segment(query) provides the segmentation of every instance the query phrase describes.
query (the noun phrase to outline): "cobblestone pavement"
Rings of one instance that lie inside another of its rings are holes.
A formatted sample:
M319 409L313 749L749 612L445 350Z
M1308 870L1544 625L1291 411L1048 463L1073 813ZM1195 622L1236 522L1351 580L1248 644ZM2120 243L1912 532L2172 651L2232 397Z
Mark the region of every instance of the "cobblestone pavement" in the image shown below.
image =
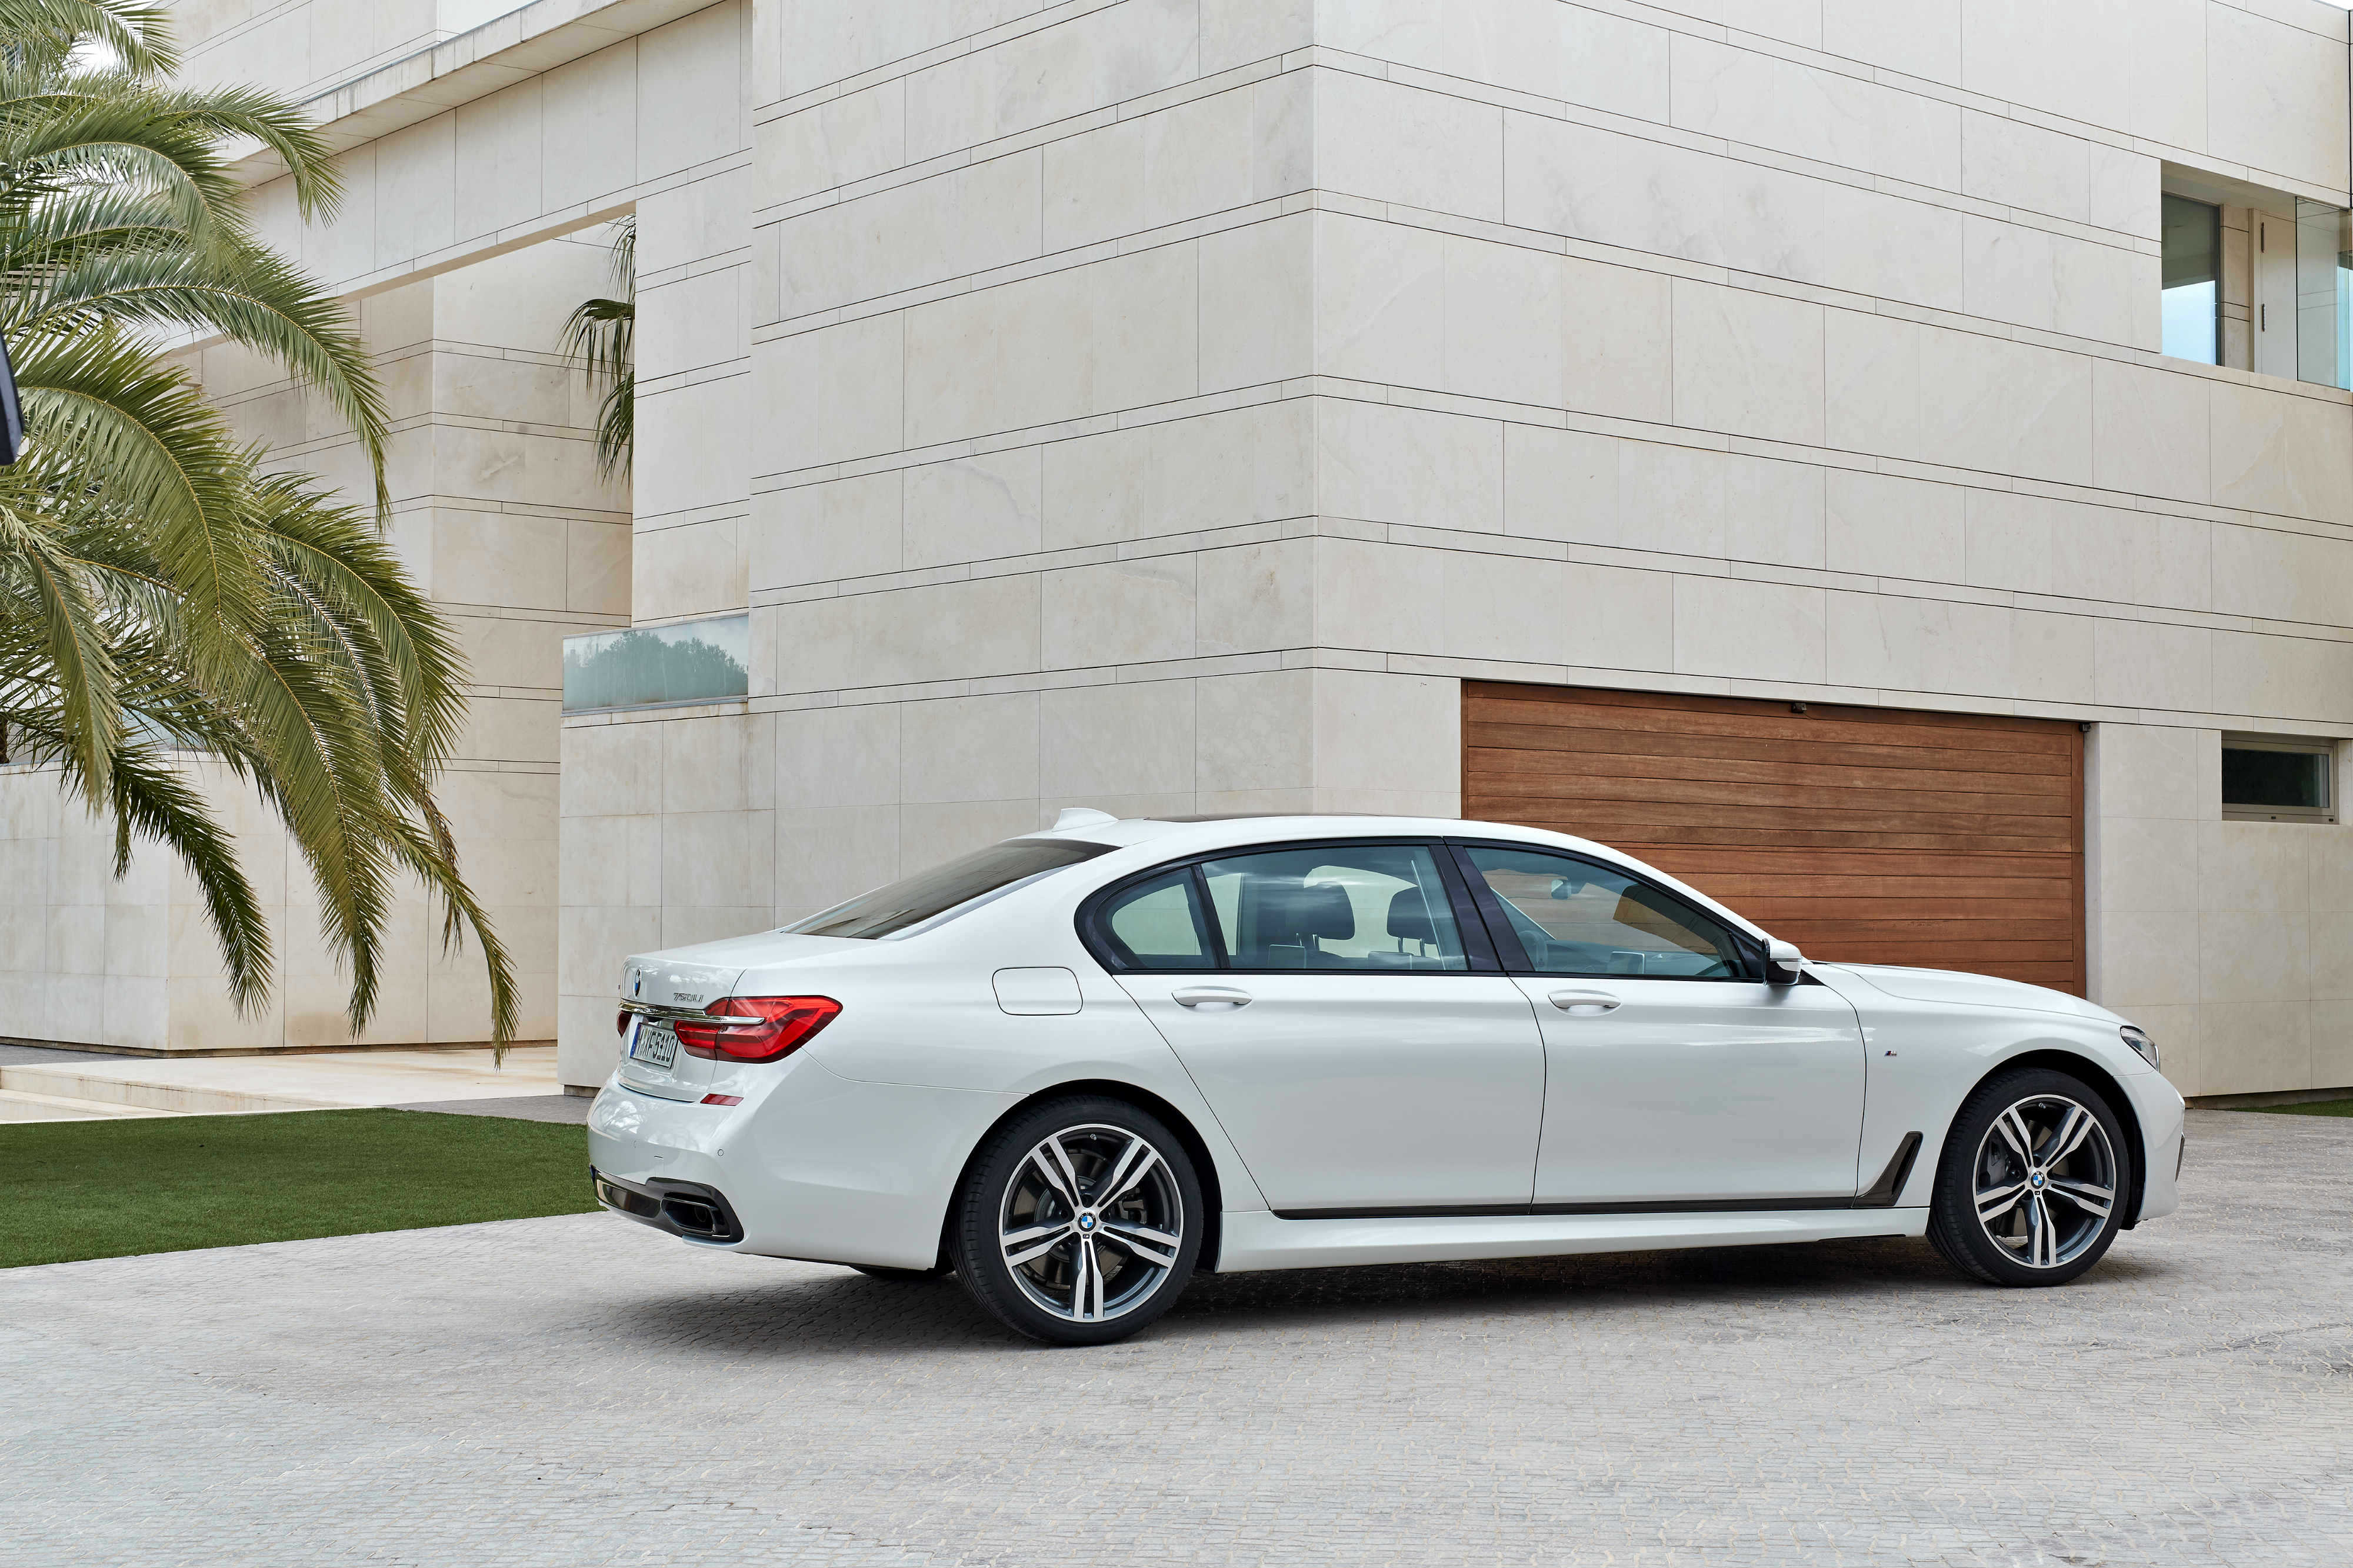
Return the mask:
M1203 1280L1174 1314L1129 1344L1083 1352L1030 1348L988 1327L952 1283L886 1284L831 1268L706 1254L603 1214L60 1265L0 1274L0 1563L13 1565L743 1564L1453 1563L2348 1564L2353 1545L2353 1121L2195 1112L2183 1214L2126 1236L2087 1279L2062 1291L2000 1291L1958 1283L1918 1244L1855 1244L1489 1265L1326 1271Z

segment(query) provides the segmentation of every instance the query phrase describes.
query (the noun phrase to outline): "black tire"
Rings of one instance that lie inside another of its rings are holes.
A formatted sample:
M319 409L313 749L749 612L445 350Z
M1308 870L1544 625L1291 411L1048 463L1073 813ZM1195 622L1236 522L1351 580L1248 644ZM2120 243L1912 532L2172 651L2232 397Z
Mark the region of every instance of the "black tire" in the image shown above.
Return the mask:
M1197 1172L1183 1144L1164 1123L1134 1104L1087 1094L1041 1103L997 1130L977 1152L952 1207L949 1237L956 1275L985 1310L1018 1333L1054 1345L1104 1344L1133 1335L1169 1309L1190 1279L1208 1220ZM1037 1249L1026 1261L1015 1263L1023 1247ZM1061 1157L1050 1160L1050 1138L1060 1145ZM1113 1177L1121 1184L1114 1194L1103 1191ZM1008 1234L1028 1237L1008 1248Z
M927 1269L908 1268L885 1266L850 1265L856 1271L874 1279L895 1283L917 1283L938 1278L945 1270L937 1267Z
M2118 1234L2132 1189L2135 1153L2107 1098L2077 1078L2051 1068L2025 1068L2000 1075L1978 1088L1957 1113L1940 1159L1926 1235L1934 1249L1956 1270L1980 1282L2010 1287L2046 1287L2068 1283L2096 1265ZM2071 1151L2061 1158L2051 1157L2064 1137ZM2082 1126L2072 1110L2085 1112L2091 1126ZM1981 1194L1989 1218L1979 1219Z

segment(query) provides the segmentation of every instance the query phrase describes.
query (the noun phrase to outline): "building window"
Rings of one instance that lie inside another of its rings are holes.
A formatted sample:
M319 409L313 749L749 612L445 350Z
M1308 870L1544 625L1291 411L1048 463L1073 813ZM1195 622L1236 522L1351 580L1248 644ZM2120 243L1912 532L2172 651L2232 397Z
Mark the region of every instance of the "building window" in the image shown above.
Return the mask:
M2218 363L2221 245L2220 207L2168 193L2162 197L2162 351L2166 355L2211 364Z
M2221 795L2223 817L2237 820L2334 822L2333 743L2243 735L2224 735L2221 754Z
M2329 205L2299 198L2296 203L2296 275L2299 380L2353 390L2353 215Z
M742 613L690 622L565 637L562 710L567 713L744 699L748 690L749 638L748 616Z

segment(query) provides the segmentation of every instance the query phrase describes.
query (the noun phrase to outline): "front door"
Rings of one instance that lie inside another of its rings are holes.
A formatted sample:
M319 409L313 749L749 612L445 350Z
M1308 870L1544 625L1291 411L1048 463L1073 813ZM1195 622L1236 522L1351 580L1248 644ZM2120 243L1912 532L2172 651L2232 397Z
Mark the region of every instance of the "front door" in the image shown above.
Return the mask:
M1504 974L1473 971L1431 846L1364 843L1254 851L1178 869L1122 891L1103 911L1103 927L1123 955L1120 980L1162 1032L1196 1082L1273 1209L1282 1214L1527 1205L1532 1195L1544 1093L1545 1049L1527 997Z
M1833 990L1819 984L1767 985L1756 976L1751 952L1719 920L1671 892L1602 865L1562 853L1472 845L1462 855L1475 886L1524 952L1516 980L1539 1016L1549 1069L1534 1201L1540 1205L1610 1207L1833 1203L1854 1195L1866 1064L1856 1014Z

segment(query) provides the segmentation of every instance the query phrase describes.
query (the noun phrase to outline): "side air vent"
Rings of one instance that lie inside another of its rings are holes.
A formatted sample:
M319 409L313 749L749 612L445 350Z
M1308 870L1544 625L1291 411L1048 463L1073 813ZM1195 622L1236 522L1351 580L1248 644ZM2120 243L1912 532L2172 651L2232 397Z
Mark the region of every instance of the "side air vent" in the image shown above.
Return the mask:
M1923 1134L1916 1131L1908 1132L1904 1136L1888 1164L1873 1185L1854 1200L1854 1206L1860 1208L1893 1207L1904 1190L1923 1142Z

